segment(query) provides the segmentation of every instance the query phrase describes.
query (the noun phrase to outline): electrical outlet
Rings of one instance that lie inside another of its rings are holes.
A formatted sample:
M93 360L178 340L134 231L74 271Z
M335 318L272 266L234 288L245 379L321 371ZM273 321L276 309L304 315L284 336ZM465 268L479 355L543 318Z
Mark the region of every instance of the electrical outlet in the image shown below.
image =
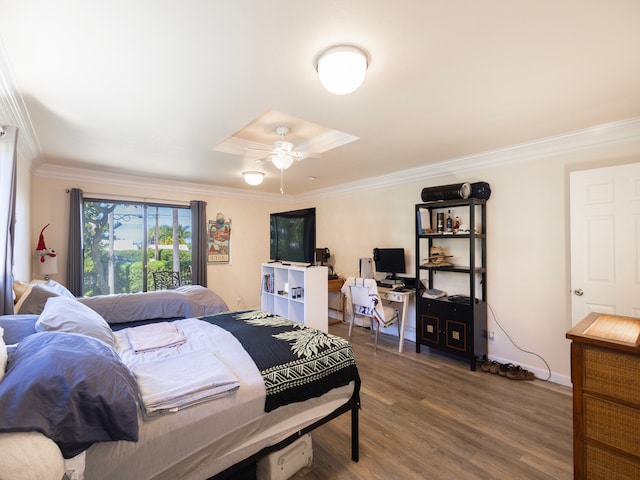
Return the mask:
M495 339L495 332L493 331L489 331L488 334L488 338L490 341L494 341Z
M241 296L237 296L236 300L236 304L239 305L242 303L242 298Z

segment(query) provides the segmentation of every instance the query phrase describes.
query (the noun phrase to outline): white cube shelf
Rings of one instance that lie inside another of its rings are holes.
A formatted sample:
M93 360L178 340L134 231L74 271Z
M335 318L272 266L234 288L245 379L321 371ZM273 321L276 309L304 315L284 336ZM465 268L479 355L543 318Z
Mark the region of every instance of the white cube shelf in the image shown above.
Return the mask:
M312 266L308 267L281 263L263 263L261 267L262 277L261 309L288 319L320 330L324 332L328 332L328 271L326 266Z

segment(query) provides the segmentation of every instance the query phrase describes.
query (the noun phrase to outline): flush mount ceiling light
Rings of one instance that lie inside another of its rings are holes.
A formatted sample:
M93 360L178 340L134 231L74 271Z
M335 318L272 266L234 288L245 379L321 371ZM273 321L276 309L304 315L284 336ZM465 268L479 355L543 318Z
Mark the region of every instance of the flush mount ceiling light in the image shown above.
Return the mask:
M365 52L361 49L354 46L342 45L330 48L321 54L316 63L316 69L318 72L321 83L329 92L338 95L342 95L351 93L357 89L363 83L368 65L368 58Z
M265 174L263 172L255 171L245 171L247 172L243 172L243 176L246 183L250 185L255 186L261 184L263 180Z

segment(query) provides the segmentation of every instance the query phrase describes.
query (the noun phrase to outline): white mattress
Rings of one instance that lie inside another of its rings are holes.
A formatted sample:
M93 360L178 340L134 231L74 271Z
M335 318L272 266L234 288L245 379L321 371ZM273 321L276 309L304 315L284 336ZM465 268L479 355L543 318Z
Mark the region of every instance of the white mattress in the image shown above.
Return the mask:
M240 387L235 394L213 400L173 413L164 414L144 421L140 418L139 442L122 441L97 443L86 451L85 478L89 480L112 479L122 480L159 479L207 479L250 455L285 438L300 429L324 417L349 400L353 394L354 384L333 390L320 397L282 407L268 413L264 413L265 389L261 374L249 356L232 334L214 325L194 319L188 319L175 322L190 341L180 346L135 355L130 346L124 329L114 334L117 352L131 368L140 362L156 359L204 348L209 350L225 362L240 381Z

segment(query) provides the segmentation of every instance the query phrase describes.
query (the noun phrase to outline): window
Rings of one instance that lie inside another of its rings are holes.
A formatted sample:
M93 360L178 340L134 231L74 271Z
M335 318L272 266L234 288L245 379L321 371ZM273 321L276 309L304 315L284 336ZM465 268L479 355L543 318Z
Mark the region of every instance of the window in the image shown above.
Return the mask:
M188 207L135 202L115 202L107 200L93 199L85 199L83 205L84 227L83 237L84 245L84 269L83 292L86 297L105 294L142 292L154 289L153 272L160 271L180 272L181 285L191 284L192 253L191 248L191 212Z

